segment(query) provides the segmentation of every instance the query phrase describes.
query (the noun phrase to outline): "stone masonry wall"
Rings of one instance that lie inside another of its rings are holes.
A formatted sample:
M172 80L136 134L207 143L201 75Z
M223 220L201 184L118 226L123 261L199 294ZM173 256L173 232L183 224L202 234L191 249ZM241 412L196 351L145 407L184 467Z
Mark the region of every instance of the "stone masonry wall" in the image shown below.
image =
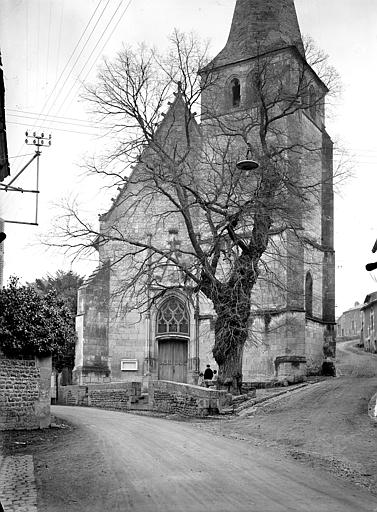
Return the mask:
M0 430L25 429L32 429L45 428L50 425L50 393L51 371L51 357L32 360L12 359L0 358Z
M73 405L94 407L106 409L125 410L129 409L131 404L137 401L141 394L141 382L125 382L123 383L99 384L93 384L85 386L81 386L77 385L60 387L58 394L58 403L62 405Z
M226 391L214 390L192 385L174 382L160 381L150 381L149 386L149 405L151 410L173 414L175 413L187 416L206 416L210 413L219 413L226 404L227 406L228 394Z

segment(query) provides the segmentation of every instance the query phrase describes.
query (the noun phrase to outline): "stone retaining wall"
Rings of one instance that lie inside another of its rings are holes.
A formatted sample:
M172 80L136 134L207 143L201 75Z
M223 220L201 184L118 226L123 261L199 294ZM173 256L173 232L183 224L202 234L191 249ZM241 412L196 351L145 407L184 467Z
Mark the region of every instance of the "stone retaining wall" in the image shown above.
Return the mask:
M49 426L51 420L50 415L51 357L37 358L32 360L14 359L8 359L0 356L0 430L25 429L30 429L45 428Z
M59 387L57 403L62 405L87 406L107 409L126 410L130 408L131 404L137 401L141 395L141 382L123 382L121 383L97 384L89 384L86 386L75 385Z
M149 382L149 406L151 410L161 412L174 414L175 413L190 416L206 416L209 414L218 414L230 401L229 395L226 391L210 389L198 386L175 382L158 380Z

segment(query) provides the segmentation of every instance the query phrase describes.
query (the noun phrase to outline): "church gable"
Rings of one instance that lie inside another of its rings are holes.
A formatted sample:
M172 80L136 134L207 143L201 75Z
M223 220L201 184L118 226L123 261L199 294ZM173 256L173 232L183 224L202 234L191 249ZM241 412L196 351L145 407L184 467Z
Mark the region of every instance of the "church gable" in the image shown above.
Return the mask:
M100 221L111 224L119 214L119 210L124 210L125 206L132 202L132 198L139 197L142 189L148 186L148 179L157 177L159 172L157 169L161 168L161 180L168 171L169 157L174 164L181 161L183 166L191 159L191 155L197 154L200 150L201 138L200 127L195 119L195 115L190 112L179 89L173 102L169 104L169 110L162 115L163 119L155 131L153 139L147 142L145 148L139 158L139 162L134 167L124 186L118 188L119 192L110 209L100 217Z

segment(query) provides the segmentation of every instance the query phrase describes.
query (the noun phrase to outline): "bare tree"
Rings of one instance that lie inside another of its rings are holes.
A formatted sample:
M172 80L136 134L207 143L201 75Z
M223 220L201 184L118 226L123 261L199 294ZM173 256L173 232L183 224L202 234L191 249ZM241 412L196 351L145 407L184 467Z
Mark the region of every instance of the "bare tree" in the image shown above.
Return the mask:
M125 48L112 63L106 61L95 85L87 86L85 96L95 113L112 125L112 134L118 133L119 144L99 162L93 160L89 166L91 171L113 177L119 188L119 194L109 212L102 216L100 230L82 220L75 207L68 205L56 244L79 252L97 247L102 263L109 262L115 272L121 266L129 271L119 279L118 293L127 307L144 311L167 290L181 288L189 295L201 293L212 303L216 316L213 354L219 366L219 379L232 381L235 387L242 373L242 357L254 313L262 308L256 292L258 282L269 281L274 299L281 302L287 286L287 278L281 278L282 272L295 271L302 262L304 247L310 247L318 264L321 253L328 249L323 243L317 225L310 220L321 215L321 196L326 189L331 196L333 181L332 169L322 173L322 151L332 151L329 138L324 149L323 135L324 101L328 88L323 81L327 77L334 88L334 74L327 71L323 54L312 52L311 57L321 65L322 73L320 78L293 47L257 56L252 62L244 97L240 96L239 84L234 83L224 101L224 81L221 73L208 62L207 49L193 37L174 32L171 49L166 56L161 56L154 50L142 45L136 52ZM241 164L246 159L256 161L259 166L249 171L250 164ZM302 291L297 289L298 298L303 301ZM196 121L200 108L201 124ZM302 129L303 122L311 127Z

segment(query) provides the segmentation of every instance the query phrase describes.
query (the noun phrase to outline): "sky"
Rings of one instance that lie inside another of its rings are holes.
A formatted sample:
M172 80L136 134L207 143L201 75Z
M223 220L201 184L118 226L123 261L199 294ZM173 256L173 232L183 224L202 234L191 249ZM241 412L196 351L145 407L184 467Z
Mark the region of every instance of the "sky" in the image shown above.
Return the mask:
M51 136L51 146L43 149L39 164L38 226L6 223L5 260L5 280L12 275L18 275L24 283L61 270L72 270L82 275L90 275L97 263L95 256L82 260L73 260L60 250L48 248L40 242L50 232L53 220L63 214L59 205L68 200L76 200L87 219L97 223L98 214L107 210L115 192L107 189L99 179L87 176L83 167L85 158L100 150L106 143L106 127L94 122L87 106L80 97L83 82L94 81L103 56L112 59L123 45L134 45L143 41L163 50L174 27L184 32L195 32L199 37L211 41L211 55L216 55L226 43L236 0L35 0L0 0L0 38L6 90L6 116L11 175L15 176L34 154L34 146L25 144L25 130ZM343 87L342 96L336 100L333 114L327 121L327 130L334 141L341 143L349 152L352 177L337 187L335 198L336 315L362 301L367 294L377 290L377 271L368 274L364 265L377 259L370 251L377 237L376 193L377 189L377 143L375 126L377 117L376 87L377 79L377 1L370 0L296 0L295 4L302 33L313 37L319 47L329 54L331 64L339 71ZM36 219L36 195L0 191L1 216L7 220L33 223ZM36 161L33 161L13 185L35 190L37 176Z

